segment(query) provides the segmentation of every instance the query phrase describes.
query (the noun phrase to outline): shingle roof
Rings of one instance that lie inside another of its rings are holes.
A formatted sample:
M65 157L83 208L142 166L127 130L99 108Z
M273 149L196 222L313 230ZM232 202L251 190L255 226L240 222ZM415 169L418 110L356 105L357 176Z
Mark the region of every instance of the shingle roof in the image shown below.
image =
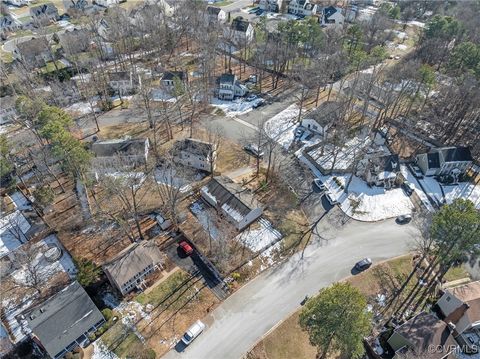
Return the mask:
M48 43L44 38L32 38L30 40L16 44L16 47L19 53L23 56L36 55L49 50Z
M151 241L145 241L139 244L134 244L123 251L114 259L104 266L104 270L109 273L111 277L115 280L117 284L121 287L131 279L136 274L143 271L146 267L160 263L163 261L162 254L157 245Z
M325 17L328 18L337 12L337 10L334 6L330 6L324 9L324 11Z
M323 127L324 126L338 120L341 112L342 104L338 102L334 101L328 101L321 104L321 105L305 116L306 119L312 119L316 122Z
M204 156L209 156L214 149L214 145L211 143L203 141L196 139L192 139L188 138L181 140L177 141L174 146L174 151L186 151L190 153L199 155Z
M428 168L432 169L433 168L439 168L440 166L440 160L438 151L433 153L429 153L427 154Z
M77 282L74 282L38 306L24 313L25 319L33 333L38 337L49 354L53 357L78 338L89 329L99 322L104 319L102 315L81 285Z
M215 198L218 206L221 207L225 204L239 213L244 216L251 212L253 209L262 207L261 205L248 190L245 189L240 185L223 176L216 176L206 185L209 194Z
M222 83L226 83L233 84L235 80L235 75L231 74L223 74L218 78L218 82Z
M30 13L34 16L38 16L44 14L54 14L58 13L58 10L53 3L47 3L39 5L30 7Z
M393 330L411 343L411 348L416 355L422 355L422 358L429 359L439 359L443 358L456 347L456 343L446 323L437 318L434 314L429 314L424 311ZM431 347L442 348L437 351L432 352Z
M221 11L222 11L219 7L209 6L207 7L207 11L209 14L217 16L220 12Z
M136 139L122 140L124 139L97 142L93 143L92 148L92 152L98 157L109 157L117 155L123 156L138 155L144 155L145 151L145 143L148 139L142 138L140 139Z
M183 81L186 77L186 73L181 71L167 71L169 72L165 72L162 77L162 80L173 80L176 78L177 78L181 81Z
M469 147L454 147L450 148L445 148L440 150L443 154L444 160L445 162L466 161L472 161L472 156Z
M246 32L250 23L242 18L240 17L236 17L232 22L231 26L235 31Z

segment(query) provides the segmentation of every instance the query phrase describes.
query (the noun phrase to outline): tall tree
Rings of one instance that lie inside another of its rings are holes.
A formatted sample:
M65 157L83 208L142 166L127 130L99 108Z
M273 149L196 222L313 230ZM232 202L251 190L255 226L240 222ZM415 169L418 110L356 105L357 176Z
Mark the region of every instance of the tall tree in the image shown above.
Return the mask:
M305 306L302 310L299 318L301 327L308 332L311 343L318 348L318 358L324 359L335 353L353 359L362 357L364 350L362 341L365 336L369 334L371 327L371 315L366 311L367 303L366 298L355 288L350 283L336 283L329 287L322 289L317 296L308 300Z

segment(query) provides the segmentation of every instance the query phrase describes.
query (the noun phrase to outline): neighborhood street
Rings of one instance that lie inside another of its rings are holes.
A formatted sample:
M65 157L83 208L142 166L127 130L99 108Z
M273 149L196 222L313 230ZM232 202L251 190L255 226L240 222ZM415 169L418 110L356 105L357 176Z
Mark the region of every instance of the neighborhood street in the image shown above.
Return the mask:
M304 259L299 252L282 263L267 270L231 296L204 319L207 328L182 354L173 349L163 358L171 359L175 358L194 359L206 358L215 359L239 359L274 326L298 308L305 295L314 295L319 289L350 275L351 269L356 261L368 256L376 263L408 252L413 238L418 233L412 225L400 226L391 220L374 223L366 223L350 221L339 230L331 228L322 233L324 240L317 240L306 248ZM341 216L336 207L329 213L333 216ZM328 224L328 220L321 226L320 230Z

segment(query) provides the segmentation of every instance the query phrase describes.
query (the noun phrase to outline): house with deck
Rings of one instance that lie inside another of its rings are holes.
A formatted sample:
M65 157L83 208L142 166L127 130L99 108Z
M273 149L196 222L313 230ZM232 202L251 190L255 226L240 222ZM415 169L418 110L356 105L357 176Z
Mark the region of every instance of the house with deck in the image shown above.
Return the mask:
M217 153L215 144L208 142L190 138L176 141L172 149L172 152L174 161L195 169L210 172L214 171L216 167L216 161Z
M323 138L327 138L327 133L330 128L334 127L340 118L341 113L342 109L342 104L338 102L334 101L326 101L321 104L316 108L310 112L304 115L301 121L301 127L313 133L313 134L321 136Z
M150 145L148 138L140 138L136 139L118 139L99 141L92 144L91 150L95 156L92 160L92 167L97 175L105 172L116 171L131 170L140 167L145 166L147 162Z
M235 226L237 230L242 230L252 223L262 215L263 211L263 206L257 201L252 193L238 184L223 176L217 176L212 179L202 188L200 192L203 200L213 207Z
M363 159L360 162L357 169L357 175L366 181L369 186L380 186L389 189L397 187L398 183L397 179L401 173L400 168L400 161L398 155L384 154L379 153L371 156L367 156Z
M425 176L438 176L441 181L447 181L455 183L459 181L465 174L472 164L473 160L469 147L446 147L433 149L427 153L421 153L416 156L416 161Z
M59 15L58 10L53 3L46 3L30 7L29 10L34 24L42 25L46 25L53 21L59 19Z
M215 92L217 97L222 100L232 100L236 97L241 97L246 95L249 89L239 81L234 74L225 73L218 77L216 81L216 87Z

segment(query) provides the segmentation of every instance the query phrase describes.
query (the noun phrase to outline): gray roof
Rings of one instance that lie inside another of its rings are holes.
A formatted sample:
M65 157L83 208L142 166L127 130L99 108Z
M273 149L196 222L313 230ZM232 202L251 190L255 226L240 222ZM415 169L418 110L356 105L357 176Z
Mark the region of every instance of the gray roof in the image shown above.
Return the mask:
M399 172L400 170L400 165L399 156L397 155L384 155L386 156L375 157L370 160L375 164L375 165L379 167L381 171L394 172Z
M89 329L104 319L101 313L80 284L76 281L54 295L38 306L23 313L28 324L33 333L38 337L49 354L53 357L59 353L78 338Z
M231 74L223 74L218 78L218 82L221 83L226 83L233 84L235 80L235 75Z
M48 41L42 37L40 38L33 38L27 41L15 44L19 53L23 56L35 56L45 52L49 51L49 46Z
M167 71L169 72L165 72L162 77L162 80L173 80L176 78L181 81L185 81L183 80L186 79L186 73L181 71Z
M250 23L246 20L241 17L236 17L232 22L231 27L236 31L242 32L246 32Z
M145 144L148 139L144 138L139 139L134 139L122 140L124 139L106 141L96 142L92 144L92 151L96 157L112 157L117 155L120 156L145 155Z
M203 141L196 139L187 138L182 140L177 141L174 146L174 151L185 151L190 153L199 155L204 156L208 156L212 153L214 149L214 145L211 143Z
M210 6L207 7L207 12L211 15L219 16L217 15L223 10L218 7Z
M342 103L334 101L328 101L323 103L318 107L312 111L308 114L303 117L306 119L312 119L320 125L323 126L322 127L338 120L341 114L342 108Z
M33 16L39 16L45 14L57 14L58 16L58 10L53 3L47 3L39 5L30 7L30 14Z
M235 183L226 177L220 176L215 176L206 186L208 191L216 200L219 207L221 207L225 204L234 209L243 216L247 215L249 213L254 209L262 207L260 203L256 200L249 190L245 189L239 184Z
M123 251L109 263L104 265L104 269L115 281L118 286L121 287L131 279L136 274L143 271L147 267L150 265L155 265L160 263L163 261L162 254L155 242L151 241L145 241L141 243L133 244Z
M131 73L128 71L117 71L115 72L110 72L109 75L109 80L112 81L122 81L126 80L129 81L130 79Z
M469 147L452 147L450 148L445 148L441 149L442 154L443 152L444 161L446 162L467 161L473 161L472 156Z
M440 160L439 153L437 152L432 152L434 153L429 153L427 154L428 168L432 169L433 168L439 168L440 166Z

